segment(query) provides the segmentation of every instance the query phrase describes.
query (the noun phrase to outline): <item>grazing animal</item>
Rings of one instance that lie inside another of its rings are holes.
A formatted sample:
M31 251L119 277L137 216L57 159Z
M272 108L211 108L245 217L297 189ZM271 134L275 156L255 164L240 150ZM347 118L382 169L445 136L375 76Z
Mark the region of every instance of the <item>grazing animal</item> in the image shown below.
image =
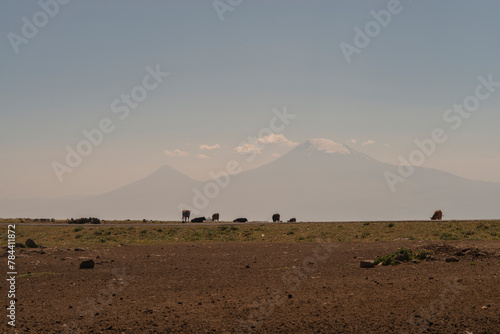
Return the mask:
M188 222L189 220L191 211L187 210L183 210L182 213L182 222Z
M280 215L278 214L274 214L272 217L273 222L280 222Z
M442 220L443 214L441 210L437 210L437 212L436 210L431 218L431 220Z
M101 224L101 220L97 218L89 217L91 218L84 218L74 219L72 218L67 220L67 223L70 224L84 224L88 223L93 224Z
M288 222L296 222L296 218L290 218L292 219L288 220Z
M238 218L234 220L233 221L233 222L237 222L242 223L248 222L249 221L245 218Z
M212 220L213 222L218 221L219 221L219 213L214 213L212 216Z
M196 223L198 223L206 221L206 218L204 217L199 217L192 219L191 222Z

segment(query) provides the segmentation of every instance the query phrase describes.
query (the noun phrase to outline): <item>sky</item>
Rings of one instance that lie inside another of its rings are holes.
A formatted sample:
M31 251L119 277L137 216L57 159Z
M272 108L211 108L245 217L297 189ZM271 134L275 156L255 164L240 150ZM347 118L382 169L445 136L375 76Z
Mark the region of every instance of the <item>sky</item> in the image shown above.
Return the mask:
M429 139L434 128L442 128L448 137L425 160L422 166L443 170L469 179L500 182L500 94L499 43L495 42L500 30L500 3L493 1L318 1L314 0L238 1L96 1L41 0L37 1L3 1L0 5L0 169L0 198L53 197L104 193L144 177L163 165L169 165L198 180L207 180L212 172L223 170L229 160L239 160L244 169L251 169L272 161L310 138L327 138L382 161L397 165L417 149L415 141ZM489 95L459 122L444 120L455 104L474 101L479 86L480 96ZM68 160L69 151L86 153ZM91 144L84 131L95 135ZM283 120L275 117L284 114L291 115ZM484 81L494 82L486 87Z

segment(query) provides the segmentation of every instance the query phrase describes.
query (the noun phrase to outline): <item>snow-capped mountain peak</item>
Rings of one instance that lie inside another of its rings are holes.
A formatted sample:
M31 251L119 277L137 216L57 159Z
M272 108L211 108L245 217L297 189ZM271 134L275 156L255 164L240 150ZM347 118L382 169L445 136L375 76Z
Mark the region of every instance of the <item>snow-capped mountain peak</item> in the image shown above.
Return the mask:
M302 150L308 152L317 151L321 151L329 154L333 154L337 153L347 155L352 153L351 149L345 145L337 143L329 139L321 138L313 138L315 139L310 139L305 142L299 146Z

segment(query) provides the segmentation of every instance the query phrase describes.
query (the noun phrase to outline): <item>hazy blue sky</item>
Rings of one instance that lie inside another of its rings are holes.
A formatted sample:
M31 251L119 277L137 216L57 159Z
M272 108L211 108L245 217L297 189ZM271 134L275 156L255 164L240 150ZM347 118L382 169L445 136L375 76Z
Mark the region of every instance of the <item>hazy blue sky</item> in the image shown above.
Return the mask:
M474 93L480 76L500 81L499 59L500 3L496 1L401 1L398 14L348 63L340 48L342 42L354 45L355 26L362 28L375 18L369 12L387 9L389 1L245 1L223 14L223 21L211 1L74 1L64 4L45 26L38 1L3 1L0 5L0 27L2 34L0 49L0 198L102 193L145 176L162 165L169 164L195 178L206 179L209 171L218 171L228 160L238 158L246 169L265 163L290 149L291 145L271 144L250 164L233 149L268 125L276 108L297 115L282 133L290 142L301 142L310 138L328 138L386 162L398 164L398 155L406 156L415 149L414 139L426 138L435 126L445 128L450 138L423 165L444 170L468 178L500 182L500 88L481 104L478 110L455 131L442 120L445 111ZM109 118L116 128L60 183L51 164L55 161L65 163L67 145L74 148L84 137L82 130L96 129L103 118ZM142 83L148 67L155 69L171 73L122 121L112 108L111 103ZM42 23L37 33L20 44L16 53L11 43L12 33L22 37L23 17L33 24L34 16ZM211 150L200 150L200 145L221 146ZM185 156L169 156L176 150Z

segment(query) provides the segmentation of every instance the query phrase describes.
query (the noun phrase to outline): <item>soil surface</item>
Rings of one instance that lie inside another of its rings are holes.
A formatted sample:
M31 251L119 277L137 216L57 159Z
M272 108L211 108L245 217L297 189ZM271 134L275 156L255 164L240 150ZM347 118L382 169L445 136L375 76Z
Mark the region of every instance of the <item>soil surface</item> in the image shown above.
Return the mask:
M395 241L367 243L297 243L293 244L221 243L170 244L158 246L127 246L99 249L22 249L17 251L16 332L24 333L253 333L500 333L500 242L472 241L447 242ZM392 253L400 247L434 249L434 260L370 268L360 268L360 261ZM88 258L96 262L94 269L79 269L80 263ZM8 287L4 280L0 290L3 304L7 305ZM14 333L4 313L0 324L6 333ZM7 260L5 254L1 260L5 273ZM451 256L457 257L458 262L445 262Z

